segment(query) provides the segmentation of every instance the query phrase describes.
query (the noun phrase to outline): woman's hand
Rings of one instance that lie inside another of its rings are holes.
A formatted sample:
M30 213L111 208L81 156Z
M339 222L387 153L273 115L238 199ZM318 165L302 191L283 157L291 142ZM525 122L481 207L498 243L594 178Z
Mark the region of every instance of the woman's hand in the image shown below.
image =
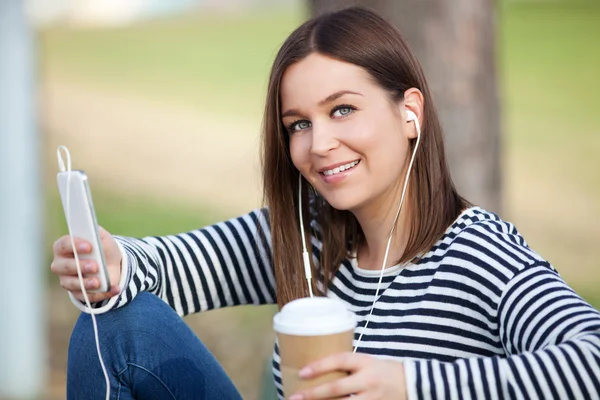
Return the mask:
M83 293L81 291L73 249L71 243L70 236L67 235L60 238L54 243L53 248L54 258L51 264L51 271L59 276L61 286L72 293L75 298L84 301ZM98 302L114 296L120 292L118 285L121 275L121 253L115 240L104 228L99 228L100 232L100 236L109 275L111 286L109 292L103 293L88 293L88 297L91 303ZM91 290L98 289L100 285L99 279L95 277L90 277L90 274L97 274L99 267L96 262L89 260L80 260L80 264L84 278L84 282L86 290ZM90 253L92 249L90 243L81 239L75 238L74 241L77 248L78 255L82 255Z
M291 396L289 400L306 400L321 399L344 398L353 395L352 399L359 400L392 399L405 400L407 396L403 364L395 361L380 360L370 355L349 353L341 353L310 364L300 371L300 377L304 379L314 378L322 374L337 371L345 371L349 373L347 377L321 385L317 387L299 392Z

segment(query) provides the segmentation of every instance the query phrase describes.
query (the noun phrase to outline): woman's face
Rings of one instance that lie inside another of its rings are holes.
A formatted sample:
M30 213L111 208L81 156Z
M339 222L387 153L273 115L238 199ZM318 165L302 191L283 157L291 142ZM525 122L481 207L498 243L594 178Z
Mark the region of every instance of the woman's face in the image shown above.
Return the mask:
M295 166L332 207L342 210L357 211L364 207L381 206L389 207L389 202L397 198L408 154L408 139L416 136L414 125L406 122L405 103L393 101L388 93L377 84L363 68L315 53L290 66L284 73L281 86L281 100L282 120L289 134L291 158ZM419 111L411 108L419 116Z

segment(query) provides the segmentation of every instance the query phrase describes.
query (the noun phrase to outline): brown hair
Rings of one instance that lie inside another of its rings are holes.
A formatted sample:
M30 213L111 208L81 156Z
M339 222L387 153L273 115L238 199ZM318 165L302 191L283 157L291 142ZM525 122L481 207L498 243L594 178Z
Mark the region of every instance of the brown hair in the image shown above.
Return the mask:
M439 239L468 203L458 195L452 182L445 157L441 127L426 80L419 63L397 29L375 13L361 8L350 8L320 16L304 23L289 36L278 52L271 71L264 118L262 156L264 195L269 214L278 305L282 306L293 299L308 296L304 274L298 213L298 171L293 164L289 152L289 138L281 119L280 100L280 86L284 72L291 65L314 52L364 68L376 82L393 96L394 100L401 101L406 90L415 87L423 93L424 103L421 143L416 156L409 184L410 189L407 201L410 234L406 248L399 262L405 263L427 252ZM322 248L317 270L313 264L313 276L321 284L312 286L323 295L342 260L357 250L363 232L352 212L333 209L321 196L317 196L312 205L322 232ZM309 228L308 193L311 187L303 178L303 212L305 226ZM312 255L311 241L307 236L307 245ZM410 142L411 152L415 140Z

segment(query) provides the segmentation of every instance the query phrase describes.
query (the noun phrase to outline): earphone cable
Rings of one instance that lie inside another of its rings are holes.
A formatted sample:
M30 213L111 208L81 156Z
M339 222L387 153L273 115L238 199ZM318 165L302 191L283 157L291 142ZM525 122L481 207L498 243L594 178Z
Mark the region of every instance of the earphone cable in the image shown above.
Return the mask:
M303 219L302 210L302 174L299 173L299 187L298 191L299 207L298 205L299 213L299 218L303 250L302 254L303 258L303 262L305 273L305 277L307 282L309 294L311 298L313 297L312 282L312 273L310 263L309 254L307 250Z
M70 213L70 197L71 175L72 174L70 153L65 146L58 146L57 153L59 168L61 172L67 172L66 206L66 221L69 232L71 232ZM90 313L92 321L95 341L97 354L99 359L106 383L106 400L110 400L110 381L102 356L99 341L98 329L95 315L94 312ZM73 236L70 234L70 240L73 251L76 264L77 273L81 290L83 294L86 305L90 310L92 309L84 282L78 254ZM62 157L61 150L66 154L66 167Z
M353 351L355 354L368 325L378 298L383 276L387 262L392 239L396 226L404 201L410 175L416 154L420 141L420 127L418 119L415 115L414 120L417 132L417 138L411 159L407 171L399 205L387 242L385 253L377 286L376 291L370 311L368 315L364 326L362 329Z

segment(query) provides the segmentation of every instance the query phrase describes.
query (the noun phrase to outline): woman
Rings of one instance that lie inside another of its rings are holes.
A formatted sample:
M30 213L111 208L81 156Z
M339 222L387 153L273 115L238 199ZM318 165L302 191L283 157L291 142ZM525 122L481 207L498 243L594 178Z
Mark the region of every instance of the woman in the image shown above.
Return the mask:
M112 236L103 230L102 239L113 286L110 293L91 295L103 334L99 340L110 375L112 391L122 398L240 398L229 379L179 316L221 307L242 304L284 303L309 294L304 275L298 214L299 174L305 207L301 210L308 232L315 292L343 300L360 318L355 334L356 354L341 354L313 363L300 372L301 378L311 378L332 370L348 371L348 377L290 396L293 400L347 397L352 394L358 399L477 398L579 399L600 397L600 314L573 292L548 262L531 250L512 224L463 200L455 190L446 165L440 125L422 69L397 30L374 13L354 8L316 18L300 26L284 43L275 60L268 89L263 140L264 191L268 208L199 230L175 236L138 239ZM93 351L94 343L89 316L83 313L74 329L69 350L68 391L69 398L99 398L104 380ZM82 311L90 311L78 301L82 299L68 236L57 240L52 268ZM273 368L276 385L282 398L278 350L275 346ZM95 279L86 279L87 289L98 287ZM84 267L89 274L98 269L93 263ZM82 252L90 251L89 244L80 242ZM402 200L407 185L405 206Z

